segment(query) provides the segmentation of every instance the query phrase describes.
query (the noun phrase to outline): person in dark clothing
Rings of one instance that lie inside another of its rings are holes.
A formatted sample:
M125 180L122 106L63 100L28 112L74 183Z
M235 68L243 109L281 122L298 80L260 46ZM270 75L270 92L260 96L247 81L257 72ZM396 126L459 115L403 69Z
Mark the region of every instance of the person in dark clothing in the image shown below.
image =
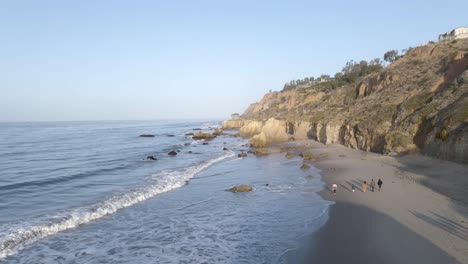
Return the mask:
M379 188L379 191L381 191L381 188L383 183L381 179L379 179L377 183Z

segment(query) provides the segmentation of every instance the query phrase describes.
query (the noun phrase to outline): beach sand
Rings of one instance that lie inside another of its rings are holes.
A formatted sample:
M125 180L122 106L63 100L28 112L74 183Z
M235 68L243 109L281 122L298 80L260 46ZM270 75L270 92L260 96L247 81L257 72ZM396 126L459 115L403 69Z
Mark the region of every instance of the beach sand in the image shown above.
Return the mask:
M418 155L408 156L398 158L351 149L340 145L326 145L312 141L283 143L282 147L292 147L296 153L306 150L321 158L312 164L322 170L322 176L329 189L322 191L322 198L336 202L330 209L330 219L311 239L313 245L309 251L306 263L468 263L468 166ZM372 178L376 183L380 177L383 182L382 191L372 192L369 186L366 194L362 192L361 185L364 180L369 184ZM331 191L331 186L335 182L338 186L336 196ZM355 185L355 192L351 192L351 184Z

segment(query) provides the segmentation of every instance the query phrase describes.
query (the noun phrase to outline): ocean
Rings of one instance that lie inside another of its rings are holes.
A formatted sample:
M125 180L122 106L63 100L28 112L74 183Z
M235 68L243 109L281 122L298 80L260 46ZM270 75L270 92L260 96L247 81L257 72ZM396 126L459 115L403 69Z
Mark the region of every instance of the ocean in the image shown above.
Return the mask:
M316 194L324 187L318 170L300 171L301 158L286 159L283 153L276 153L263 157L250 156L238 159L237 154L248 149L248 142L242 138L225 135L210 141L194 140L186 133L195 133L200 129L211 132L221 124L216 121L102 121L98 122L62 122L0 123L0 263L290 263L295 262L308 237L327 221L329 203ZM239 184L250 184L255 191L247 193L231 193L224 190ZM177 151L177 156L168 156L168 151ZM138 137L142 134L153 134L155 137ZM146 156L155 156L158 160L148 160Z

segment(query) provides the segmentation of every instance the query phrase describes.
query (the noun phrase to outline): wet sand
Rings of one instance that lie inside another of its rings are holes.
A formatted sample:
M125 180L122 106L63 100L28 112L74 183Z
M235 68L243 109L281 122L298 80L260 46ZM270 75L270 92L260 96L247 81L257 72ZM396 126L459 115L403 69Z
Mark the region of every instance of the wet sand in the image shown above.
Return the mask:
M382 263L468 263L468 176L468 166L417 155L397 158L350 149L340 145L325 145L312 141L292 142L282 145L292 147L294 152L308 151L321 158L312 164L322 170L323 179L329 188L321 192L322 198L336 202L330 209L330 219L313 237L306 263L367 263L371 262ZM372 178L376 183L380 177L384 181L382 190L362 192L361 185L364 180L369 184ZM337 195L333 195L330 188L334 182L338 185ZM355 184L355 192L351 192L351 184Z

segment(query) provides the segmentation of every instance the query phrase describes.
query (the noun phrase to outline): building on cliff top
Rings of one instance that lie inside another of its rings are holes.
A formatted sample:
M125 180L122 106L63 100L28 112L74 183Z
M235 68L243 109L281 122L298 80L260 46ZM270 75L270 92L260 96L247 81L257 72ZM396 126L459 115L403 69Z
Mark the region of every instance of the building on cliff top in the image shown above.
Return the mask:
M241 119L239 114L237 113L235 113L231 115L231 120L240 120Z
M458 27L446 33L442 34L439 35L439 41L448 41L457 39L461 39L468 38L468 27Z

